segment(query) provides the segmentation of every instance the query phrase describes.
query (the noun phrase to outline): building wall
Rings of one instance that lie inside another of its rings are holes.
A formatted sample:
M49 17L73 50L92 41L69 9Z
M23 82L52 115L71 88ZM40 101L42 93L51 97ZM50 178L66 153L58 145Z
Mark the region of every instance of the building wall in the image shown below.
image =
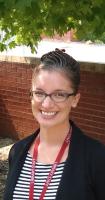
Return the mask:
M0 136L5 137L9 136L16 139L20 139L27 136L33 132L38 128L38 124L34 119L31 110L31 106L29 94L30 89L31 85L31 78L33 69L39 61L37 60L29 60L28 58L24 60L18 60L14 59L6 60L4 62L4 59L0 61ZM71 118L78 124L78 126L84 130L86 134L101 141L105 144L105 65L86 63L80 63L81 67L81 83L80 87L81 97L80 103L76 109L72 110L72 114Z

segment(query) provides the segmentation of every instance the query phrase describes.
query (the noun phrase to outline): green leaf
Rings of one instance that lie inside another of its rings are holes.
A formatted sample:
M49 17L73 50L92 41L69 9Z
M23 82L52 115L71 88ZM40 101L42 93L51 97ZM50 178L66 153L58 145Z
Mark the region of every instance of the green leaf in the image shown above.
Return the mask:
M72 28L76 31L76 37L81 40L103 41L105 44L105 0L81 0L77 1L71 0L60 0L62 1L54 0L0 0L0 30L5 32L4 38L3 36L0 46L1 51L2 50L8 47L13 49L17 45L23 45L30 46L32 52L34 52L38 43L43 35L53 37L56 33L62 35Z

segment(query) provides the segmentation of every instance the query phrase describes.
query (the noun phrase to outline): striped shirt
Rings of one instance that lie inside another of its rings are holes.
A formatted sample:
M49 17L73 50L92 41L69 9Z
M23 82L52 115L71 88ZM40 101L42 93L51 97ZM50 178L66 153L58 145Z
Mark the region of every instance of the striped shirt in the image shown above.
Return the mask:
M13 195L13 200L29 200L29 189L31 176L32 158L30 154L28 153L27 155L24 163L19 177L18 178L17 183L14 190ZM42 190L45 182L50 171L52 167L52 164L44 164L37 162L36 161L35 174L34 191L34 198L35 200L39 199ZM58 164L56 170L50 183L48 187L45 195L44 200L54 200L56 197L56 195L61 178L63 171L65 163L65 162Z

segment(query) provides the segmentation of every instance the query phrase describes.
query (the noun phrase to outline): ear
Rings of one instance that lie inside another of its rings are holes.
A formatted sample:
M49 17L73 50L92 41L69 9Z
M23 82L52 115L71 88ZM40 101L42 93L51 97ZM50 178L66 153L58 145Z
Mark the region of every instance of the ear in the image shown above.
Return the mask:
M72 103L72 108L78 107L77 106L77 105L80 99L80 93L77 93L74 97Z

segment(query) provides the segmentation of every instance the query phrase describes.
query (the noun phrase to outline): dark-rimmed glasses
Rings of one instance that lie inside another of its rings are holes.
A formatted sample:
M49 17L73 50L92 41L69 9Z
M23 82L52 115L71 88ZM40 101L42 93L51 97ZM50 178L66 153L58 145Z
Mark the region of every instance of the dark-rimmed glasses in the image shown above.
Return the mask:
M46 97L50 97L53 101L57 103L66 101L66 99L67 99L71 96L72 96L76 94L74 92L70 93L63 92L59 91L56 91L52 93L48 94L42 91L37 91L39 90L33 91L31 89L30 94L30 96L34 98L35 101L39 102L43 102L44 101Z

